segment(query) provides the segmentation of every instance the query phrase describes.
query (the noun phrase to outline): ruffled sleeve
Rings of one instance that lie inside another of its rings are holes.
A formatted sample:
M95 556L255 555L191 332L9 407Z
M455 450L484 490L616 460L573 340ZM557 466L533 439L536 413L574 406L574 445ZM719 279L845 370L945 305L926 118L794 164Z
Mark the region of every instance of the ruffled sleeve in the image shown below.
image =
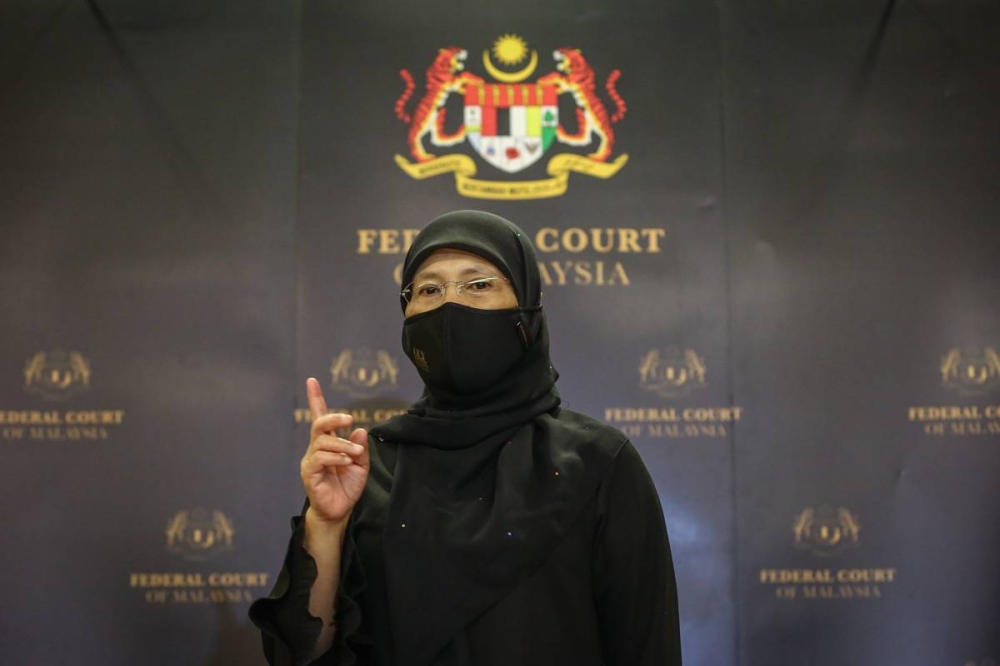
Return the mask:
M366 646L370 641L360 634L363 619L359 601L365 586L364 572L357 554L357 549L350 524L346 535L341 556L341 578L338 586L335 636L333 646L322 656L312 661L308 660L322 628L322 620L311 615L308 609L310 593L317 574L315 561L304 547L304 521L300 515L292 518L292 535L282 568L268 597L256 600L249 609L249 618L261 630L264 655L271 666L361 666L368 661L359 659L359 654L367 653Z

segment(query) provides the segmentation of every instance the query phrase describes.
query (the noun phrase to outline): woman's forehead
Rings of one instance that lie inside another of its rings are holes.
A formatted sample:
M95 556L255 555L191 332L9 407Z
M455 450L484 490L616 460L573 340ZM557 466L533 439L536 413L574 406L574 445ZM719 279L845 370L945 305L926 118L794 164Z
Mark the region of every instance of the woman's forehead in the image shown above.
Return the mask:
M499 268L484 257L467 251L449 248L443 248L434 251L421 263L414 275L418 278L431 274L445 272L484 272L502 274Z

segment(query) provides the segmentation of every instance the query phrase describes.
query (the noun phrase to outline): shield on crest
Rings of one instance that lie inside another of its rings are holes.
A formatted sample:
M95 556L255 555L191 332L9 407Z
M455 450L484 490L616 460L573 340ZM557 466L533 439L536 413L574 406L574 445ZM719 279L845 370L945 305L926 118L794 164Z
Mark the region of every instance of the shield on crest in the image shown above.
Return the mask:
M494 167L509 173L516 173L535 163L554 142L558 123L558 93L555 86L528 83L522 84L483 84L467 85L464 102L464 123L468 140L477 152Z

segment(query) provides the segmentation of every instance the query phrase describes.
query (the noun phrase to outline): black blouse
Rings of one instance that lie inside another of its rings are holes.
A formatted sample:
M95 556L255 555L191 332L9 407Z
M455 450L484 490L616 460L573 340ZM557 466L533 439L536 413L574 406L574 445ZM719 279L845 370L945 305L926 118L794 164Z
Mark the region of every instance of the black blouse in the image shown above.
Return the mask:
M676 584L663 514L653 482L635 448L625 440L597 491L539 569L461 630L427 666L570 666L680 666L681 658ZM399 663L390 623L380 524L351 525L345 540L337 605L337 630L333 647L313 664L345 666L395 666ZM293 519L293 535L283 568L269 597L254 602L249 615L262 632L265 653L271 666L306 665L322 623L308 613L308 597L316 574L314 562L302 546L303 526L300 517Z

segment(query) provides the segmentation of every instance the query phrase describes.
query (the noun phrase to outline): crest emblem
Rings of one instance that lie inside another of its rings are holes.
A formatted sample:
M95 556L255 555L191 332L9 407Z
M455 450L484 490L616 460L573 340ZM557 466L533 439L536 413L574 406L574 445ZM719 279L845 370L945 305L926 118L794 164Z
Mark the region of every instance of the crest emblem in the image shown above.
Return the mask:
M205 560L210 559L219 553L231 549L234 532L232 525L223 512L215 510L210 513L204 509L199 508L192 511L179 511L169 522L166 530L167 546L169 550L192 560Z
M366 397L388 388L395 388L397 384L398 367L387 351L374 352L364 348L356 350L343 350L332 362L330 369L333 388L357 397Z
M796 547L807 550L817 555L827 556L835 554L848 547L858 546L860 527L857 520L848 509L842 507L835 509L827 504L817 508L807 507L796 518L793 530Z
M992 347L951 349L942 360L940 368L943 386L971 395L986 393L1000 384L1000 356Z
M639 371L641 387L664 397L676 397L688 394L694 389L706 387L706 369L703 359L692 349L679 349L674 346L663 350L652 349L641 359Z
M59 350L48 352L38 352L25 365L25 389L51 399L60 399L89 388L91 370L87 361L79 352L67 352Z
M538 68L539 56L520 36L509 34L498 37L491 50L483 51L482 64L491 81L465 70L468 51L458 46L441 49L426 73L424 94L411 114L406 109L416 89L413 76L405 69L400 72L406 87L395 106L396 116L409 126L407 141L412 162L397 154L396 165L416 180L454 171L458 193L468 197L486 199L529 199L559 196L567 191L569 174L575 172L606 179L616 174L629 158L623 154L611 161L615 140L613 125L625 118L626 106L615 86L622 73L614 69L604 85L616 111L610 114L597 91L595 73L579 48L560 48L551 53L556 69L532 81L528 80ZM475 179L478 168L475 160L463 151L442 155L430 153L427 148L451 148L467 142L481 159L499 171L513 175L532 166L557 143L576 148L594 147L588 155L566 152L552 156L546 166L549 177L534 181L490 180ZM568 95L576 105L575 127L568 127L559 121L559 95ZM462 118L455 129L448 129L446 106L453 97L462 100Z
M418 348L413 348L413 359L416 366L421 370L429 373L429 365L426 359L426 356L424 351Z

